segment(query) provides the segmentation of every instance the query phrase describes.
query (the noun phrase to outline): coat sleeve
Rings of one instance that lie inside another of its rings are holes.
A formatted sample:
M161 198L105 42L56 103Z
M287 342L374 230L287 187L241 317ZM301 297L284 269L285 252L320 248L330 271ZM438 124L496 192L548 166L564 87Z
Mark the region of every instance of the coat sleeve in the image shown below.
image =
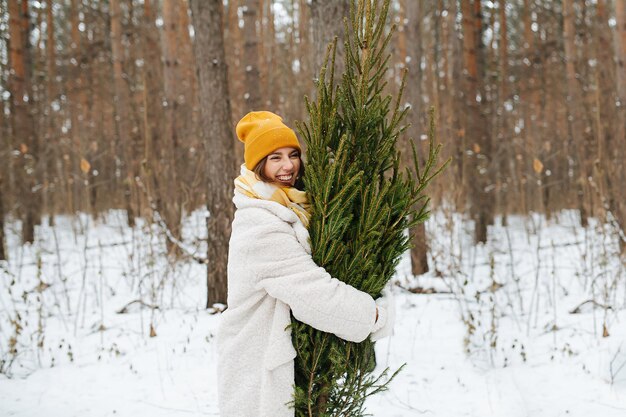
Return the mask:
M249 257L253 264L249 265L255 272L258 278L257 289L263 289L271 296L287 304L297 319L319 330L332 333L345 340L356 342L360 342L367 338L374 326L376 315L376 304L371 296L331 276L323 268L316 265L311 256L302 246L291 231L291 226L284 224L285 227L256 237L251 245L253 253Z

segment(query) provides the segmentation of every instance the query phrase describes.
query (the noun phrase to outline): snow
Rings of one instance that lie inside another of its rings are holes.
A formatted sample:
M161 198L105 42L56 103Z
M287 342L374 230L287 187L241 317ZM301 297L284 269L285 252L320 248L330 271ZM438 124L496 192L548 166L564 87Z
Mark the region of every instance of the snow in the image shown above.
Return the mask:
M577 225L576 212L562 212L550 220L538 214L509 218L505 228L499 219L490 229L487 244L472 245L472 223L442 205L426 224L431 246L430 273L419 277L411 276L408 254L402 259L394 279L397 310L395 336L377 342L378 372L406 365L386 391L367 400L367 411L375 416L395 417L416 416L626 416L626 273L617 253L614 229L593 219L585 230ZM18 245L19 222L9 221L7 227L10 261L0 264L0 416L218 416L215 335L221 314L204 309L206 272L202 264L188 260L168 260L163 242L164 230L140 220L135 229L127 228L123 212L113 211L97 221L85 215L56 217L56 226L40 226L35 245ZM205 210L186 217L182 235L186 248L201 258L205 252ZM9 352L12 337L18 353Z

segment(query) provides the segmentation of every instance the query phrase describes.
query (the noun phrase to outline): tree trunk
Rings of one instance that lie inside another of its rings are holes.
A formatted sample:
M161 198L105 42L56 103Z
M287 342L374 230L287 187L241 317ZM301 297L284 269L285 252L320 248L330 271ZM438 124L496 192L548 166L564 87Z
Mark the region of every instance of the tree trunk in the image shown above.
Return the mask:
M160 59L161 55L161 49L154 11L150 0L144 0L144 7L142 37L143 58L145 63L142 67L143 89L143 102L144 146L143 157L146 162L144 166L146 178L154 181L162 171L160 163L160 152L163 140L163 108L162 104L164 99L162 88L163 84L163 73ZM155 196L157 208L162 206L161 200L165 198L157 184L151 183L150 187L152 190L151 194Z
M606 152L613 148L614 136L617 130L617 108L614 104L618 98L615 87L617 79L614 75L613 58L615 54L610 37L611 31L608 23L609 19L606 8L605 0L598 0L595 15L593 20L592 33L589 45L584 46L599 63L592 68L594 88L591 93L592 108L593 114L595 152L597 156L592 166L592 177L597 185L595 195L600 199L593 204L598 206L603 217L602 221L606 223L606 208L614 214L616 207L613 184L620 174L614 170L615 166L615 152Z
M3 173L0 172L0 260L8 260L7 254L5 250L5 245L6 239L4 231L5 223L4 225L5 213L5 197L4 188L6 184L3 177Z
M158 172L159 162L158 152L160 141L160 134L162 130L162 105L164 98L160 91L163 83L160 58L161 52L157 29L155 23L155 17L151 0L144 0L140 32L140 45L143 62L141 69L142 103L143 151L142 175L148 183L149 194L156 199L155 205L160 203L156 178Z
M326 52L327 45L337 36L338 37L335 64L335 83L339 82L340 78L344 71L344 46L345 36L344 32L343 19L349 17L350 9L350 0L311 0L310 4L311 16L311 23L313 31L313 43L314 63L313 74L319 74Z
M244 0L243 17L244 22L243 33L243 43L244 41L242 63L245 71L244 88L244 113L251 111L256 111L261 110L263 105L262 96L262 91L259 67L260 58L259 55L259 37L256 30L258 0Z
M268 6L268 27L266 39L270 45L266 50L268 50L266 63L262 70L266 72L267 83L265 91L267 95L264 99L270 103L273 108L279 110L282 115L289 113L285 107L287 100L281 100L281 88L285 88L285 83L281 83L282 74L278 62L287 59L281 54L282 50L278 47L276 40L276 28L272 8ZM293 83L289 83L288 85L293 87ZM289 108L289 112L294 109Z
M164 86L165 101L167 104L164 108L164 134L160 153L161 171L168 174L159 177L159 206L157 207L169 230L176 239L180 239L180 227L182 215L178 192L171 193L173 189L178 191L181 178L179 172L178 155L182 153L181 147L184 142L184 133L186 128L181 110L181 103L178 99L184 95L183 74L180 61L183 56L180 52L181 47L179 32L187 30L187 28L181 27L179 13L186 13L186 7L182 9L180 0L164 0L163 5L163 28ZM180 255L179 249L168 240L167 242L168 252L175 255Z
M449 138L451 143L448 155L454 160L453 168L448 170L448 175L444 171L443 176L450 175L451 183L456 185L452 190L452 200L457 211L465 211L467 206L466 189L465 190L467 163L465 153L467 148L465 131L462 122L465 106L462 94L463 70L463 46L459 31L456 24L456 17L458 13L457 1L452 1L448 6L444 36L447 40L444 47L448 49L446 56L448 63L447 74L448 82L445 88L447 112L441 138Z
M13 149L19 150L20 154L16 166L17 200L19 204L19 211L22 222L22 243L32 243L34 239L34 228L37 218L38 196L34 190L36 183L36 165L38 156L37 147L37 141L34 129L34 121L30 112L34 99L32 92L30 72L32 68L30 61L30 30L28 6L27 1L8 0L10 43L9 59L11 71L10 75L9 90L11 94L11 102Z
M593 157L585 152L585 145L584 128L581 109L582 105L582 98L576 75L575 17L572 0L563 0L563 29L567 91L566 103L568 114L569 141L572 145L577 157L578 176L578 180L576 184L581 224L585 228L587 224L588 208L585 203L584 198L589 192L587 185L587 180L590 174L588 167L588 161Z
M11 172L13 171L13 163L7 163L0 167L0 260L7 260L6 245L5 247L6 240L4 227L5 223L5 214L6 207L10 207L11 202L7 201L7 197L15 195L10 179ZM0 141L0 152L9 155L12 151L12 142L8 125L9 125L7 116L5 113L5 102L0 100L0 136L7 139ZM0 77L0 88L8 90L7 86ZM3 36L7 33L3 31L0 36Z
M284 101L284 108L280 110L286 119L292 121L302 116L303 103L303 99L302 91L299 87L298 79L299 71L294 71L294 63L299 61L304 54L298 47L296 37L298 30L296 23L298 19L296 15L295 0L291 0L291 20L290 24L288 48L286 55L289 65L285 67L286 72L283 77L290 87ZM276 44L275 35L275 28L272 28L272 37L269 42ZM269 67L276 76L276 69L273 65ZM270 7L270 16L273 22L273 15ZM272 90L279 90L275 88Z
M468 111L465 122L465 133L471 147L468 151L471 155L468 165L470 165L469 174L471 178L466 178L469 193L470 205L470 214L475 223L475 232L474 237L475 243L487 241L487 226L493 222L493 192L489 191L491 184L490 174L491 170L490 163L491 151L488 122L483 110L487 103L484 88L482 88L482 78L484 70L484 63L480 51L482 43L482 14L479 0L475 0L473 4L468 1L461 2L462 7L463 47L464 66L466 73L465 101Z
M506 5L505 0L499 0L499 9L500 37L498 48L499 52L499 67L500 71L497 110L495 115L493 115L495 123L497 127L496 134L496 144L504 143L501 147L501 152L495 152L498 156L496 188L498 191L499 203L499 212L502 216L503 224L506 224L508 210L509 192L510 189L506 175L507 169L507 164L512 160L511 147L506 145L513 139L507 136L509 131L507 124L508 116L505 104L507 102L509 93L508 78L508 33L507 28Z
M618 76L618 94L621 104L621 108L626 108L626 3L623 1L615 1L615 7L616 27L615 36L617 65L616 72Z
M123 55L121 15L119 0L110 0L110 7L111 31L111 43L113 67L114 89L115 93L114 102L116 127L119 147L123 155L122 159L126 173L126 178L124 182L124 190L125 204L127 213L128 225L134 228L136 212L132 203L133 199L132 196L134 179L137 174L132 169L133 160L129 147L131 132L131 126L129 122L130 112L130 100L128 88L124 77L123 64Z
M615 1L615 11L617 26L615 33L616 55L617 60L616 71L618 78L618 92L619 100L621 104L618 110L616 136L616 140L621 141L621 146L614 146L615 152L615 163L614 172L618 173L618 178L613 179L615 185L613 188L615 191L613 197L616 202L614 210L615 217L623 233L626 233L626 192L623 191L623 185L626 181L626 168L624 165L624 159L626 159L626 152L624 144L624 139L626 136L626 2L622 1ZM622 238L620 241L621 253L626 255L626 239Z
M299 0L299 11L300 11L298 24L299 42L298 52L300 53L299 63L300 61L300 82L302 83L302 87L301 91L308 96L311 97L315 87L312 82L313 74L313 57L311 53L311 33L310 10L306 0ZM301 110L302 118L304 115Z
M205 148L207 168L207 206L210 214L207 218L207 237L208 241L207 258L207 308L216 303L227 303L227 266L228 244L233 216L232 193L232 181L235 175L233 167L235 155L233 144L230 102L228 94L228 79L224 48L222 24L223 6L221 0L190 0L195 37L194 46L197 73L199 78L199 92L201 107L201 132Z
M403 9L408 23L404 28L399 39L407 38L404 44L400 43L399 47L401 58L404 54L406 57L402 63L408 69L405 96L411 107L406 121L412 125L406 131L407 140L402 147L403 162L407 167L412 167L412 152L409 140L414 140L417 146L418 154L423 154L420 152L421 142L420 138L422 130L421 128L422 104L421 100L423 71L420 64L422 60L423 50L421 30L425 4L421 2L406 0ZM412 275L421 275L428 272L427 254L428 250L428 245L426 241L425 225L421 222L409 231L412 243L411 254Z
M189 30L190 25L189 16L189 8L187 0L178 0L177 8L179 9L178 16L179 21L178 26L178 52L180 56L180 62L182 95L184 96L184 102L180 106L184 123L185 133L184 139L191 135L193 130L193 107L196 102L196 95L197 83L195 75L195 69L193 53L193 46Z
M82 121L79 117L82 111L82 101L80 97L83 87L82 79L83 75L81 69L81 47L79 25L79 21L78 0L71 0L70 5L70 49L72 58L71 63L68 93L69 98L71 127L71 136L73 155L70 155L70 169L76 172L81 160L84 155L83 150L82 130L81 129ZM71 192L72 197L73 211L77 211L83 210L81 195L81 181L73 181Z
M229 79L229 95L231 98L231 108L234 115L243 115L243 108L241 104L241 99L243 96L243 89L244 81L242 80L241 61L242 49L243 43L241 31L239 27L239 19L238 14L239 0L229 0L228 5L226 22L226 29L224 35L225 43L232 46L226 50L227 63L229 71L228 77ZM234 137L235 142L240 141Z
M46 33L47 37L46 44L46 78L45 82L46 94L44 115L45 119L44 154L48 157L44 164L44 187L45 209L50 217L51 224L54 223L54 217L57 212L56 200L59 187L52 175L54 171L54 165L58 160L59 156L58 152L59 144L56 137L55 110L52 104L56 97L56 47L54 33L54 29L53 4L52 0L46 0ZM51 192L50 184L54 184L55 191Z
M523 127L523 142L516 151L521 153L523 149L536 149L536 113L537 109L535 97L537 94L537 89L535 75L535 56L536 52L535 48L534 35L532 29L532 19L531 0L524 0L524 6L522 11L522 15L524 39L524 55L525 57L523 70L525 74L522 78L520 85L522 101L522 114L524 122ZM515 188L519 195L519 208L522 213L528 212L527 184L521 181L524 167L521 160L516 158L511 161L514 165L511 173L515 183Z

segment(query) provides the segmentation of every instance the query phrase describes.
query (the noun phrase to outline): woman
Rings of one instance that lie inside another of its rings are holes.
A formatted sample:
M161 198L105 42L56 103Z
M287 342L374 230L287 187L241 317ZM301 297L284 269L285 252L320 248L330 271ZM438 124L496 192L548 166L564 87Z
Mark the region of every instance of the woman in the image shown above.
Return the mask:
M294 187L303 172L300 145L294 131L285 125L280 117L268 111L250 112L243 117L236 127L237 136L245 145L244 160L240 175L235 181L235 194L233 201L237 208L233 222L229 250L228 273L228 308L223 314L218 336L218 381L220 417L294 417L294 411L286 404L292 400L295 350L291 342L290 311L299 320L317 329L334 334L348 341L361 342L371 334L374 340L390 334L393 324L393 303L384 297L375 301L372 297L332 277L312 260L307 227L310 217L306 194Z

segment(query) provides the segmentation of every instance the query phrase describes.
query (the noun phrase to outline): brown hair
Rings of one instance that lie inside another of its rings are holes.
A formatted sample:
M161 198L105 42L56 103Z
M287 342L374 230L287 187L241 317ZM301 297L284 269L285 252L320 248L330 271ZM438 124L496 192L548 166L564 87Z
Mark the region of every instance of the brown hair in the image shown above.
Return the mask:
M258 179L268 183L272 183L272 180L264 174L264 169L266 164L267 158L270 156L268 155L261 160L254 168L253 171ZM296 181L294 185L295 188L302 190L304 186L302 179L304 175L305 168L300 153L299 155L300 163L300 167L298 172Z

